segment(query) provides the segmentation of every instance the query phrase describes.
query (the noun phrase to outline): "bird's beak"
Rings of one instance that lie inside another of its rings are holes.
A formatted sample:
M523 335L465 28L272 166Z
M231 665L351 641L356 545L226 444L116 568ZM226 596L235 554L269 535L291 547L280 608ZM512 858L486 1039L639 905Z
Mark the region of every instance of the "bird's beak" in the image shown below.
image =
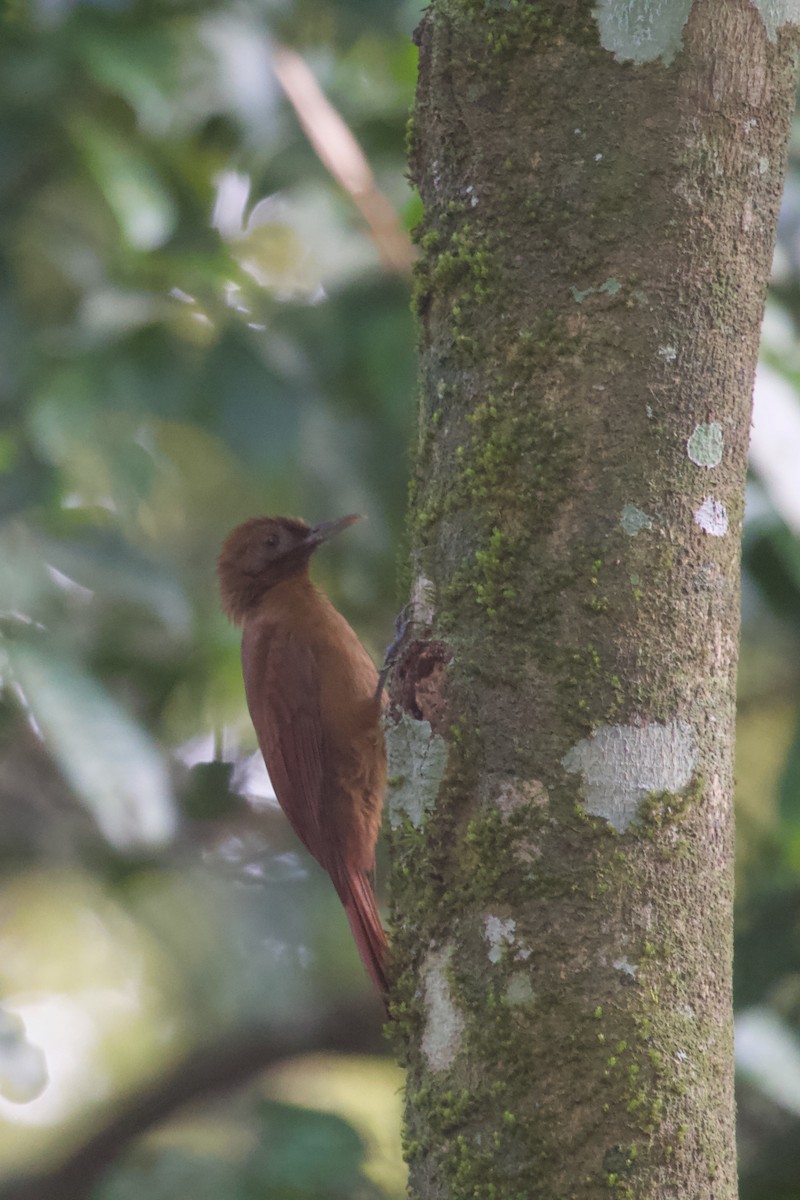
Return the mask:
M306 544L316 547L363 518L358 514L353 514L334 520L320 523L310 529L306 539Z

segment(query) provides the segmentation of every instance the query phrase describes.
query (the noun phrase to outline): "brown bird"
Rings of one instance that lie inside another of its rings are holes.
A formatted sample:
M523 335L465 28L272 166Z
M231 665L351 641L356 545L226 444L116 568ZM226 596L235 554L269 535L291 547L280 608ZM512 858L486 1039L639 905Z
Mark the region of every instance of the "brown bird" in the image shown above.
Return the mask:
M232 621L243 628L242 659L245 690L249 711L277 798L292 827L309 852L328 871L344 907L363 963L382 996L388 989L385 967L386 942L371 883L386 775L386 761L377 670L353 629L309 578L309 558L320 545L361 518L353 515L311 527L301 520L282 517L256 517L235 528L225 540L218 562L222 607Z

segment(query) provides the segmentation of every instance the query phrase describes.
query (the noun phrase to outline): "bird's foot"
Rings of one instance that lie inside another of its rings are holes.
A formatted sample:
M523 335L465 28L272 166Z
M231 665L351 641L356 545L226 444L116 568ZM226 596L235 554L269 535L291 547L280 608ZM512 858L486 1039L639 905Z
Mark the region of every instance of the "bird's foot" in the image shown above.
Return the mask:
M410 603L405 605L395 620L395 633L392 641L386 651L383 663L379 673L375 696L375 700L380 700L387 678L397 659L399 650L411 622L411 615L412 607Z

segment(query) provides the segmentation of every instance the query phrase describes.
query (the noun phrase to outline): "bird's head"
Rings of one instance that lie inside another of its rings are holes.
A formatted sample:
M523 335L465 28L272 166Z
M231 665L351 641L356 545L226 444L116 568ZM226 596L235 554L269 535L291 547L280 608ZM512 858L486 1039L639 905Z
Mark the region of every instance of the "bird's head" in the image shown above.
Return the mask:
M234 528L223 544L217 565L223 609L232 621L239 624L250 610L255 607L270 588L295 574L305 574L311 555L320 545L361 518L357 515L349 515L338 519L310 526L301 520L287 517L261 517L253 518Z

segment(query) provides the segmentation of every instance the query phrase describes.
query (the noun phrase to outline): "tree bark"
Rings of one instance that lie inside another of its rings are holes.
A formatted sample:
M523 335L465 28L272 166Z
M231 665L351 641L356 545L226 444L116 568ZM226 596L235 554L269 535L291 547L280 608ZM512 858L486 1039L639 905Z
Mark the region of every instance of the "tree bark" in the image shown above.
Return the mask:
M411 134L411 168L424 202L416 296L420 324L421 394L410 525L414 620L392 684L389 737L397 1023L408 1068L406 1147L413 1197L483 1200L608 1196L730 1198L736 1194L731 993L732 777L740 540L752 383L794 99L796 43L789 3L736 1L434 0L419 29L420 78Z

